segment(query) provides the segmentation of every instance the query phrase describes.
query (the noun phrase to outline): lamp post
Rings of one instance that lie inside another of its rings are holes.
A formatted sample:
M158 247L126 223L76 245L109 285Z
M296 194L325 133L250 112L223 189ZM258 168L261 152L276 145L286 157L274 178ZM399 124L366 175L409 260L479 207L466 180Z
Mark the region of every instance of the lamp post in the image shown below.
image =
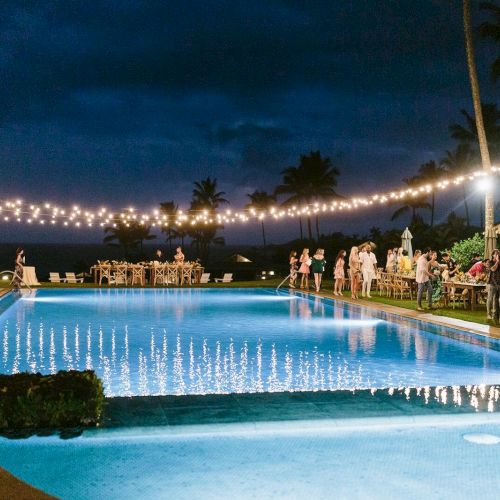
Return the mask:
M476 66L474 56L474 50L472 34L471 17L470 0L463 0L463 17L467 59L472 95L478 139L483 169L490 179L492 171L488 145L484 127L481 105L480 93ZM496 234L494 228L494 208L493 189L487 189L485 195L485 258L491 256L492 251L496 246Z

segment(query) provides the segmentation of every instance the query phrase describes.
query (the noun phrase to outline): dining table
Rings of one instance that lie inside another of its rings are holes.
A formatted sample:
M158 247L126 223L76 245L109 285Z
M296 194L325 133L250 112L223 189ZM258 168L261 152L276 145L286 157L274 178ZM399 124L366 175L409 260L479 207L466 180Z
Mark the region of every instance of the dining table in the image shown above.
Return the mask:
M454 293L456 296L456 290L467 290L469 295L468 306L470 310L475 310L478 304L478 298L481 292L485 290L486 286L486 283L480 283L457 281L442 281L445 303L446 307L449 303L450 298Z

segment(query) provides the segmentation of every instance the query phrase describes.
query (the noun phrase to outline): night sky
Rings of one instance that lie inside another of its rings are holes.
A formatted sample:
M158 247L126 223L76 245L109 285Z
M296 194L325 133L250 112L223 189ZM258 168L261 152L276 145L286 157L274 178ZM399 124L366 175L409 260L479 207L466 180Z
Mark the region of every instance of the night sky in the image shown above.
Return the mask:
M463 39L461 1L235 1L52 1L2 1L0 5L0 110L0 196L42 201L76 202L90 206L154 208L158 202L173 199L186 209L190 201L193 181L215 176L235 208L246 204L245 194L257 189L270 191L279 183L281 169L297 163L299 155L317 149L334 161L341 171L338 191L346 196L401 186L401 179L413 174L422 162L439 159L456 144L449 137L448 124L461 120L460 108L472 110ZM101 231L43 233L39 230L1 225L3 239L100 241ZM476 50L483 101L494 101L497 90L490 81L489 66L494 57L493 47L477 39ZM347 222L332 218L322 221L322 230L365 229L374 224L386 226L387 211L380 217L360 215ZM250 242L260 234L256 230L225 229L228 243ZM288 225L272 226L275 241L298 236ZM441 209L444 215L458 203L452 196ZM474 24L480 19L476 10Z

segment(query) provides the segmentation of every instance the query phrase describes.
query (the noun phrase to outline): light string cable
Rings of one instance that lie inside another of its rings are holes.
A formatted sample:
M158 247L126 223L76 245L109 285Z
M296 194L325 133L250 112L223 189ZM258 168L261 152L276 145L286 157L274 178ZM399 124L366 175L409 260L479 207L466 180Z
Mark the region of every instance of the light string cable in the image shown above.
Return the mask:
M168 215L157 209L142 212L131 207L115 212L103 207L93 210L77 205L66 207L47 202L36 204L19 199L9 200L0 199L0 222L14 222L35 225L74 227L115 227L120 224L128 225L134 223L156 227L209 225L227 225L235 223L243 223L253 219L262 220L270 218L275 220L312 215L322 213L332 213L350 211L376 206L381 206L400 201L427 196L434 192L447 191L468 182L480 179L487 185L493 184L492 175L498 174L500 168L492 167L491 172L479 170L456 176L447 175L434 182L420 184L382 193L376 193L368 195L334 199L326 201L284 206L276 205L261 209L251 207L239 210L227 209L218 211L206 209L179 210L173 215Z

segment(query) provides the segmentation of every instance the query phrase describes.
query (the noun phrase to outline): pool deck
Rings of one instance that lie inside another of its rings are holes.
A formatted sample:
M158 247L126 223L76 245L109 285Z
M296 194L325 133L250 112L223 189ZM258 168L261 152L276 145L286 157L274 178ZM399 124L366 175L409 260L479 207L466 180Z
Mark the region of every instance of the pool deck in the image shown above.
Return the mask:
M368 308L404 317L436 324L442 326L458 329L493 338L500 339L500 328L492 325L479 324L479 323L426 313L395 306L383 304L362 299L353 300L346 295L340 297L334 296L332 292L322 290L319 293L310 291L298 290L299 291L314 296L318 296Z

